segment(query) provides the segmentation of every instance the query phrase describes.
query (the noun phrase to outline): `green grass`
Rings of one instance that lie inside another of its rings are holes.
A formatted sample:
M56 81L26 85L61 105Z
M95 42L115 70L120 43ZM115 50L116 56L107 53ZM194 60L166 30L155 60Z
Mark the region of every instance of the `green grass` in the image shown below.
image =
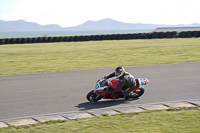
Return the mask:
M0 132L9 133L47 133L56 133L54 132L61 133L132 133L130 132L139 133L198 133L200 130L200 110L199 106L198 108L193 108L187 109L171 109L167 110L147 111L142 112L138 113L122 113L110 116L105 114L100 116L84 119L68 120L50 121L33 125L28 126L14 127L0 128Z
M178 38L176 39L149 39L127 40L98 41L78 42L69 42L51 43L29 44L0 45L0 75L8 75L17 74L34 73L47 72L58 71L77 70L84 69L103 68L120 66L133 66L137 65L160 64L165 63L188 62L193 62L200 61L200 38L186 38L184 39Z
M183 39L180 38L176 39L149 39L105 41L74 42L49 43L31 44L0 45L0 75L22 74L29 73L60 71L98 68L115 67L120 65L125 66L156 64L186 62L193 62L200 61L200 38L187 38ZM11 133L25 133L29 132L44 133L58 132L60 133L69 132L74 133L78 132L93 133L93 132L100 133L104 132L105 133L139 132L143 133L148 132L157 133L155 132L168 133L172 132L181 133L189 133L187 132L195 133L200 131L200 113L199 109L188 111L173 109L168 110L154 111L147 111L139 113L127 113L129 114L122 113L114 116L102 115L99 117L95 117L86 119L82 119L61 121L52 121L44 123L40 123L35 125L16 127L0 128L0 132Z

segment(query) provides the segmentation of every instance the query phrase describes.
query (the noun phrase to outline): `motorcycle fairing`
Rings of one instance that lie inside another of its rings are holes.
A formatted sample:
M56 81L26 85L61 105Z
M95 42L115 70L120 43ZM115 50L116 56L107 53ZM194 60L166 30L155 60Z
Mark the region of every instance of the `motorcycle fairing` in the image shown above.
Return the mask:
M110 84L110 88L114 90L115 89L119 86L119 82L118 84L119 79L113 79Z

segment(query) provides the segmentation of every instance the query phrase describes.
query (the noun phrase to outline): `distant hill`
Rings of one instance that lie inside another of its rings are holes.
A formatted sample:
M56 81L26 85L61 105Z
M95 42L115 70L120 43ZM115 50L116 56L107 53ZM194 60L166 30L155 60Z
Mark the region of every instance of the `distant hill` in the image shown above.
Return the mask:
M72 27L62 27L58 25L54 24L46 25L40 25L36 23L32 22L27 22L22 20L12 21L1 21L0 19L0 31L52 31L71 30L125 30L144 29L155 29L161 27L199 27L200 25L200 24L196 24L182 25L169 25L159 24L161 25L154 24L150 24L134 23L136 24L130 23L126 23L120 22L112 19L106 18L108 19L104 19L97 21L88 21L80 25Z
M36 23L32 22L27 22L22 20L12 21L1 21L0 19L0 31L50 31L59 30L63 30L63 28L61 26L53 24L47 25L40 25Z
M67 30L126 30L143 29L155 29L161 27L187 27L200 26L200 24L196 24L184 25L183 24L177 25L171 25L159 24L161 25L153 24L146 24L138 23L134 24L130 23L126 23L120 22L112 19L106 18L108 19L104 19L97 21L88 21L80 25L74 27L64 28Z

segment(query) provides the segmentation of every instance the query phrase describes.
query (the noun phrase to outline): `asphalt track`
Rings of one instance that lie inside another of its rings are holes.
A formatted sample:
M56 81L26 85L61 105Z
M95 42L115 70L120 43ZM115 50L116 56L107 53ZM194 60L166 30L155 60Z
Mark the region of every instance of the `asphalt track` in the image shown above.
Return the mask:
M124 68L131 73L136 77L134 78L143 77L149 78L150 82L145 88L145 94L140 98L132 101L116 100L102 100L97 103L89 103L85 97L87 93L93 89L96 81L100 78L113 72L114 68L70 71L56 72L45 73L16 75L0 76L0 120L21 117L54 113L85 110L103 108L140 104L149 103L171 101L193 99L200 99L200 62L191 62L187 63L161 64L155 65L133 66Z

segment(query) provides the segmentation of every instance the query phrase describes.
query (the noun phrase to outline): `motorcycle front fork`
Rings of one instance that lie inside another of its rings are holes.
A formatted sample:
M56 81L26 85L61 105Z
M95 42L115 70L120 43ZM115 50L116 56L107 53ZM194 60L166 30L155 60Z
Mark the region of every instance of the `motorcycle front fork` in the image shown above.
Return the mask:
M100 94L96 96L95 99L96 101L100 96Z

